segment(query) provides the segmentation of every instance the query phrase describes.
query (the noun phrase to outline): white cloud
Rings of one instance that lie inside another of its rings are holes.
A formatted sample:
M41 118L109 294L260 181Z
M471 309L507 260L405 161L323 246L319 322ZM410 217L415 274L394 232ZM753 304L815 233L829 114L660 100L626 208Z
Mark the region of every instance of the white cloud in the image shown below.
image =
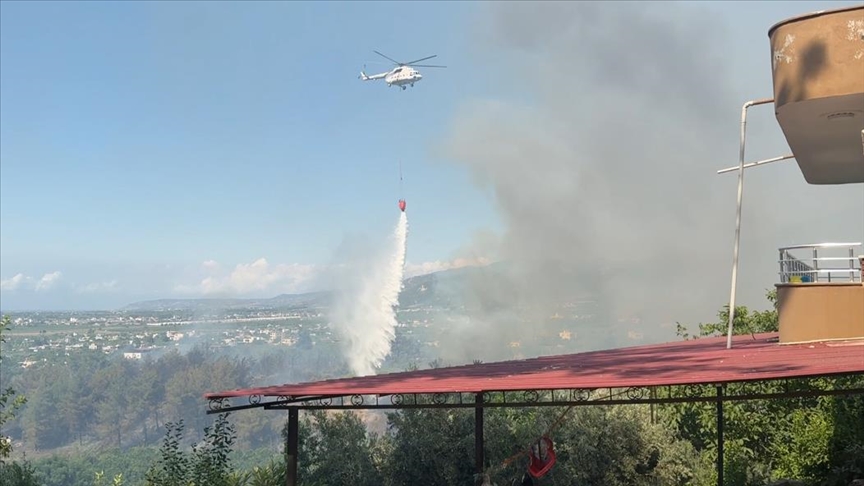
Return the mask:
M60 271L56 271L51 273L46 273L36 284L35 290L40 291L48 290L54 286L61 277L62 273Z
M228 275L220 274L218 263L212 260L202 263L202 268L210 275L201 280L198 285L179 285L174 288L177 292L209 295L220 294L235 294L239 295L253 293L290 293L307 290L303 287L316 275L317 269L314 265L288 264L271 265L264 257L249 264L238 264Z
M270 297L284 293L298 293L321 290L331 290L333 283L333 272L345 264L318 265L304 264L273 264L263 257L248 263L243 263L232 266L212 260L203 261L191 267L194 273L183 276L174 267L159 266L155 280L151 276L136 284L136 289L154 297L174 295L180 297L215 296ZM118 279L99 280L76 275L72 277L79 282L61 283L71 277L60 271L53 271L36 278L21 272L0 281L0 289L4 292L37 292L47 295L62 288L72 295L86 295L119 294L131 290L123 287ZM416 263L406 262L405 278L456 268L487 265L493 260L483 257L470 257ZM138 282L137 274L130 268L129 273L121 271L125 280Z
M14 290L18 289L18 288L29 279L23 274L19 273L14 276L8 279L0 280L0 289L5 290Z
M9 291L18 290L26 290L45 291L50 289L55 286L62 276L60 271L53 272L44 274L41 278L37 280L20 272L11 278L0 281L0 289Z

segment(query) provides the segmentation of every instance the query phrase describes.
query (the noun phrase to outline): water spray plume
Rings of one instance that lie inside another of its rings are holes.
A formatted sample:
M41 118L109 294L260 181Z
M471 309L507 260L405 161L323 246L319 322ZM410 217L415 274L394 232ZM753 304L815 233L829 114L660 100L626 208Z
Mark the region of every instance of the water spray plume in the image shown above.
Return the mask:
M342 292L334 307L334 324L341 334L344 340L348 364L355 375L361 376L374 374L389 353L395 334L395 328L397 323L395 309L398 305L398 298L402 288L406 251L408 227L407 214L401 211L399 221L384 254L372 265L364 269L357 286L346 292Z

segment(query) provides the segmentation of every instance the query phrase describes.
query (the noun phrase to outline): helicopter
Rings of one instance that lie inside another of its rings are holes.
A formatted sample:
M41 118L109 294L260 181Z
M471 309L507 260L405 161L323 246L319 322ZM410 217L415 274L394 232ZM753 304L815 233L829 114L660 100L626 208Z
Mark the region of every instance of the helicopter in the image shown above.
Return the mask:
M387 72L376 74L370 76L365 73L365 68L361 72L359 78L364 81L383 79L387 83L388 87L395 85L404 90L409 86L413 87L415 82L419 82L423 77L414 67L446 68L446 66L436 65L424 65L416 63L437 57L437 54L406 63L399 62L377 51L372 51L377 54L394 63L397 67Z

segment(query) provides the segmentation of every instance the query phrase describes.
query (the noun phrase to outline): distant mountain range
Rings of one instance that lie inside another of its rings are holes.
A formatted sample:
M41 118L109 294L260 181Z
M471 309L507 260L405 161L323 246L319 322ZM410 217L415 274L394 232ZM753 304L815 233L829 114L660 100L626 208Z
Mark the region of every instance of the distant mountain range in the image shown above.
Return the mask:
M505 271L507 266L503 263L495 263L481 267L466 267L441 271L409 278L404 281L404 286L400 296L400 307L407 308L418 306L452 307L462 305L465 291L474 279L492 277ZM322 291L299 294L283 294L270 298L257 299L249 298L204 298L182 299L163 299L143 301L130 304L119 310L126 311L191 311L244 309L249 310L285 310L303 308L328 307L332 301L334 293L330 291Z

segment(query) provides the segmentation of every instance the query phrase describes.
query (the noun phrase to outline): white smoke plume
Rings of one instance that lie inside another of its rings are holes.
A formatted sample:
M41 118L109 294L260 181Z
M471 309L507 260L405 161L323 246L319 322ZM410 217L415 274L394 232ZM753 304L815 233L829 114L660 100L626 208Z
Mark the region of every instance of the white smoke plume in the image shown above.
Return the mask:
M594 335L585 346L606 347L625 344L612 340L613 334L626 336L629 318L643 319L631 329L643 332L647 322L656 337L660 323L710 318L727 296L732 200L714 173L721 161L735 159L738 101L721 55L724 33L704 28L698 8L677 8L657 12L657 7L631 3L553 2L505 2L488 4L482 25L477 25L477 43L486 58L508 59L507 82L518 88L519 99L474 99L457 111L442 149L446 158L467 168L479 185L493 190L496 205L505 225L499 252L508 269L479 277L466 292L470 324L440 345L454 360L501 358L496 352L536 334L554 342L560 327L549 315L583 313L559 306L587 298L597 302Z
M717 176L716 169L737 164L741 103L771 93L770 75L762 86L751 86L740 78L756 79L756 73L740 73L748 57L728 47L737 30L707 3L579 2L484 2L471 29L474 66L494 80L494 92L462 102L454 114L447 137L436 146L442 159L466 169L480 188L491 193L504 228L496 238L485 235L459 256L481 255L502 262L472 273L467 284L440 281L435 290L461 296L465 309L455 309L449 332L438 339L438 353L447 362L465 362L614 347L675 339L675 321L694 329L696 323L714 321L718 309L728 302L735 218L736 176ZM776 248L819 238L859 242L864 222L861 186L807 186L794 163L769 166L748 172L745 195L737 303L766 309L765 290L772 287L777 275ZM748 161L789 152L768 108L754 112L748 132ZM764 68L770 74L770 58L764 56ZM764 32L762 44L755 48L769 50ZM769 144L772 132L780 144Z
M402 286L405 265L408 228L407 215L401 211L399 222L387 245L372 258L365 252L355 253L348 263L340 266L336 283L336 297L331 314L331 325L340 335L348 363L353 373L358 376L374 374L389 353L395 334L396 320L395 309Z

